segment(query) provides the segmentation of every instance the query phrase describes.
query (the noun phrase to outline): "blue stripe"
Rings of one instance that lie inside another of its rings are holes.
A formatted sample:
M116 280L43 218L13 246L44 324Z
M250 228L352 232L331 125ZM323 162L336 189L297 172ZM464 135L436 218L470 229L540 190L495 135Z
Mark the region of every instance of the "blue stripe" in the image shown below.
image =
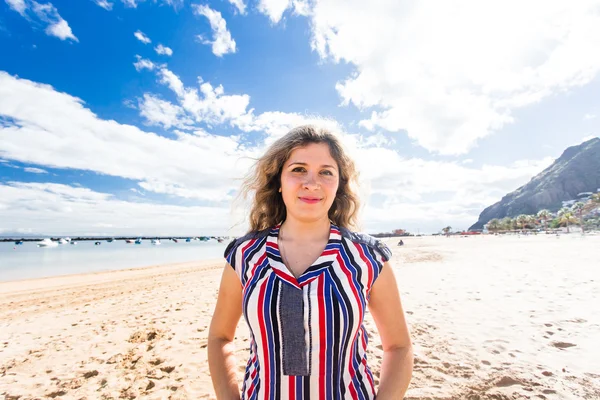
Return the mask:
M343 317L343 321L340 325L342 329L342 333L340 341L339 367L341 384L337 389L337 398L343 398L342 388L346 386L343 376L346 370L343 368L344 364L344 359L346 358L348 345L346 338L349 329L348 320L348 309L346 303L344 302L340 292L336 286L330 275L330 271L324 274L324 282L329 284L332 290L339 299L340 309Z

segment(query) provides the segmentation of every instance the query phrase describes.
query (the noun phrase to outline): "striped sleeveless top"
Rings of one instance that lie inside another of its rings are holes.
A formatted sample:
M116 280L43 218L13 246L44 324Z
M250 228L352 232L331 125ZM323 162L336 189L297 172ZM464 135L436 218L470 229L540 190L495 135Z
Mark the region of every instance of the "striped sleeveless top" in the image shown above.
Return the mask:
M251 332L250 353L243 380L241 399L374 399L376 393L372 374L368 366L366 353L368 337L363 321L370 290L381 271L384 262L390 259L391 253L387 246L368 235L354 233L331 224L329 241L320 257L296 280L283 263L278 246L279 226L260 232L251 233L230 243L225 252L225 257L240 278L243 298L243 314Z

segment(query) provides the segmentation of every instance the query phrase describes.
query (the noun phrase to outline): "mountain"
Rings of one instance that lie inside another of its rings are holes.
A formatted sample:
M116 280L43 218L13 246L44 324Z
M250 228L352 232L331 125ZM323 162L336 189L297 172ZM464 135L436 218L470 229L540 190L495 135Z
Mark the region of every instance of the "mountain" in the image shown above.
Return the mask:
M600 187L600 138L594 138L579 145L567 148L559 158L554 161L552 165L534 177L525 185L506 195L498 202L484 209L476 223L468 229L473 230L482 229L487 222L494 218L513 217L522 214L535 214L542 209L548 209L554 212L561 208L563 201L576 199L581 192L596 192Z

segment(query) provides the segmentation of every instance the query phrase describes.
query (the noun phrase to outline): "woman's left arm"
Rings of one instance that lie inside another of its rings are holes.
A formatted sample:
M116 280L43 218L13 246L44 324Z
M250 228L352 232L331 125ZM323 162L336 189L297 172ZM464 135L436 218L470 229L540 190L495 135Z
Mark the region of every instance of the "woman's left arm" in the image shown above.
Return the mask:
M378 278L373 285L370 292L369 307L380 336L384 353L381 368L378 392L376 396L378 400L402 399L409 385L411 379L413 366L413 352L409 333L401 303L400 296L396 280L392 268L386 261Z

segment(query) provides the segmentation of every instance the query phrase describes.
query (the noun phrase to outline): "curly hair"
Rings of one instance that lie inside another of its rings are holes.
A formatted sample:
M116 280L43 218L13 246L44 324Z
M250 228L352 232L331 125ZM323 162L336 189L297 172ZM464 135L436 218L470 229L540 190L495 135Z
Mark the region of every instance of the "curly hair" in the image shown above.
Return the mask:
M246 177L242 185L240 194L243 198L247 198L253 193L253 199L249 216L250 231L262 231L286 220L286 208L282 197L279 192L281 174L284 163L288 160L293 150L314 143L324 143L328 145L332 157L337 163L339 171L339 184L335 199L328 213L329 219L338 226L349 229L357 227L358 213L360 205L360 201L356 191L358 186L358 174L354 162L346 153L338 137L328 130L310 125L304 125L293 129L270 146L262 157L257 160L253 168Z

